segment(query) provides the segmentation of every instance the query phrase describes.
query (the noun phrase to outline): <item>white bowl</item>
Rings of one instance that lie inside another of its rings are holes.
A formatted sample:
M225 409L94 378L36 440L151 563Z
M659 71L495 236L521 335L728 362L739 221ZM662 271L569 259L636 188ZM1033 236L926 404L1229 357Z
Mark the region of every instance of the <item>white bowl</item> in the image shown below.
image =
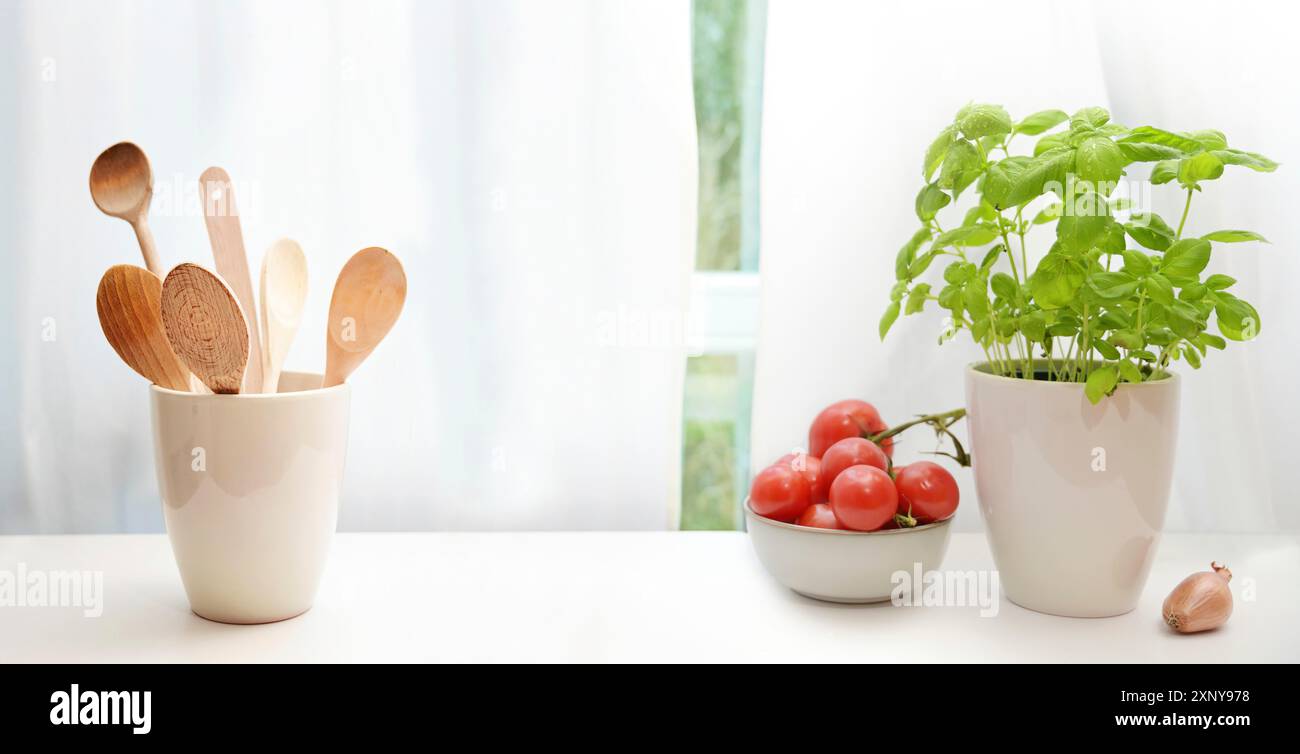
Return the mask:
M770 575L783 585L802 595L819 600L843 603L866 603L888 601L895 587L894 573L902 571L912 576L920 563L920 573L938 569L948 546L951 518L909 529L891 529L868 532L812 528L770 520L755 514L746 499L745 510L748 530L758 558Z

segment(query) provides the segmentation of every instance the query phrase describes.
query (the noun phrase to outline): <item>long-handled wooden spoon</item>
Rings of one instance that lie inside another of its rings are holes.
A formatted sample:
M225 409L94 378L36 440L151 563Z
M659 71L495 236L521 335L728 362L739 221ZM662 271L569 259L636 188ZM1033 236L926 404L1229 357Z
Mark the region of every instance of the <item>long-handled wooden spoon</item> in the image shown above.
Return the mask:
M162 282L158 276L148 270L130 265L115 265L106 271L97 287L96 304L102 329L111 346L131 368L154 384L174 390L190 391L190 374L169 344L162 320L160 305Z
M327 330L327 357L323 388L341 384L384 338L398 318L406 296L406 278L400 261L390 252L378 247L369 247L355 254L345 265L338 277L331 300Z
M221 167L210 167L200 177L200 194L206 226L213 251L216 271L229 284L249 324L249 359L243 388L245 392L260 392L263 388L263 359L257 313L247 258L231 178Z
M260 282L260 302L263 348L265 355L263 393L277 393L279 379L285 357L299 326L307 292L308 278L306 258L299 244L289 239L281 239L271 246L263 258Z
M249 359L249 328L239 304L229 286L217 275L197 265L185 262L169 272L162 285L161 314L168 341L181 361L215 393L222 394L239 393Z
M163 271L147 221L148 210L151 201L153 180L150 164L146 155L137 145L129 142L122 142L112 146L99 155L92 166L89 181L92 198L97 207L104 213L124 220L131 224L136 234L148 270L161 278Z

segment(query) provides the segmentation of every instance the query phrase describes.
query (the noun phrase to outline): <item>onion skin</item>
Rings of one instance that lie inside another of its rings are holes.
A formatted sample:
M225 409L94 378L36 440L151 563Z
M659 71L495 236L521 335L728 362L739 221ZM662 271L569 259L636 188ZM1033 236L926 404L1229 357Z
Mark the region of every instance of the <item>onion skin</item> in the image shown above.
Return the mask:
M1232 612L1233 602L1229 584L1232 575L1229 569L1214 562L1210 564L1213 571L1196 573L1181 581L1165 600L1162 607L1162 618L1176 632L1186 634L1215 629L1225 624Z

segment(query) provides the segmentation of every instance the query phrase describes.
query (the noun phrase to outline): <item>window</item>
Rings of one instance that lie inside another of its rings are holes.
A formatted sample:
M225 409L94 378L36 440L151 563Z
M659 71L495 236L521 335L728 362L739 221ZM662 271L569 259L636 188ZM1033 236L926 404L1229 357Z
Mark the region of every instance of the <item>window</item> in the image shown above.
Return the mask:
M692 288L692 330L685 383L681 529L735 529L741 526L740 504L746 491L749 462L749 440L758 314L759 195L758 191L764 42L767 10L767 0L695 0L692 5L694 93L699 149L699 212L696 266Z

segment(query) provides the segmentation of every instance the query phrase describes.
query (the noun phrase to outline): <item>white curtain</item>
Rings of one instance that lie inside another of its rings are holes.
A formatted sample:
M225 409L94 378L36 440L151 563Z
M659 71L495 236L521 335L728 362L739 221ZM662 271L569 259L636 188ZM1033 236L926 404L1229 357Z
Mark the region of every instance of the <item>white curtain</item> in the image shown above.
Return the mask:
M1217 250L1211 268L1240 279L1237 289L1261 311L1261 337L1210 355L1199 372L1185 374L1177 468L1168 531L1266 531L1300 529L1294 491L1300 486L1300 464L1290 460L1300 405L1293 383L1300 366L1295 344L1300 312L1294 281L1300 280L1300 230L1293 219L1300 202L1295 124L1300 121L1300 97L1292 79L1300 66L1300 46L1295 45L1296 11L1287 3L1135 3L1033 2L893 4L773 0L769 15L762 157L762 318L754 403L754 465L759 468L804 439L809 420L820 407L842 397L865 397L895 423L917 413L954 408L963 404L962 366L981 357L978 349L960 340L938 347L941 322L933 313L900 319L883 344L875 332L893 280L893 256L917 225L912 209L925 147L968 101L1002 103L1017 117L1045 108L1110 107L1116 121L1178 129L1221 128L1232 145L1264 153L1284 164L1272 175L1234 169L1197 196L1188 227L1197 234L1225 228L1256 229L1274 244ZM958 529L981 527L970 473L963 472ZM1176 218L1183 198L1156 186L1156 211ZM918 435L901 453L902 461L932 447Z
M352 427L341 523L342 529L656 529L676 526L679 489L683 356L680 341L645 338L646 322L683 320L694 247L696 164L691 90L689 5L683 0L433 1L429 2L25 2L0 8L0 116L0 295L0 420L0 533L160 531L145 382L118 361L100 333L92 298L100 275L111 263L142 263L130 228L94 209L87 190L88 167L100 150L121 139L139 142L151 158L156 183L152 226L165 264L212 261L194 190L201 170L219 164L232 173L253 270L271 241L286 235L302 243L312 267L307 312L287 368L323 369L324 320L334 276L351 252L372 244L392 249L406 264L410 294L400 323L353 379Z

